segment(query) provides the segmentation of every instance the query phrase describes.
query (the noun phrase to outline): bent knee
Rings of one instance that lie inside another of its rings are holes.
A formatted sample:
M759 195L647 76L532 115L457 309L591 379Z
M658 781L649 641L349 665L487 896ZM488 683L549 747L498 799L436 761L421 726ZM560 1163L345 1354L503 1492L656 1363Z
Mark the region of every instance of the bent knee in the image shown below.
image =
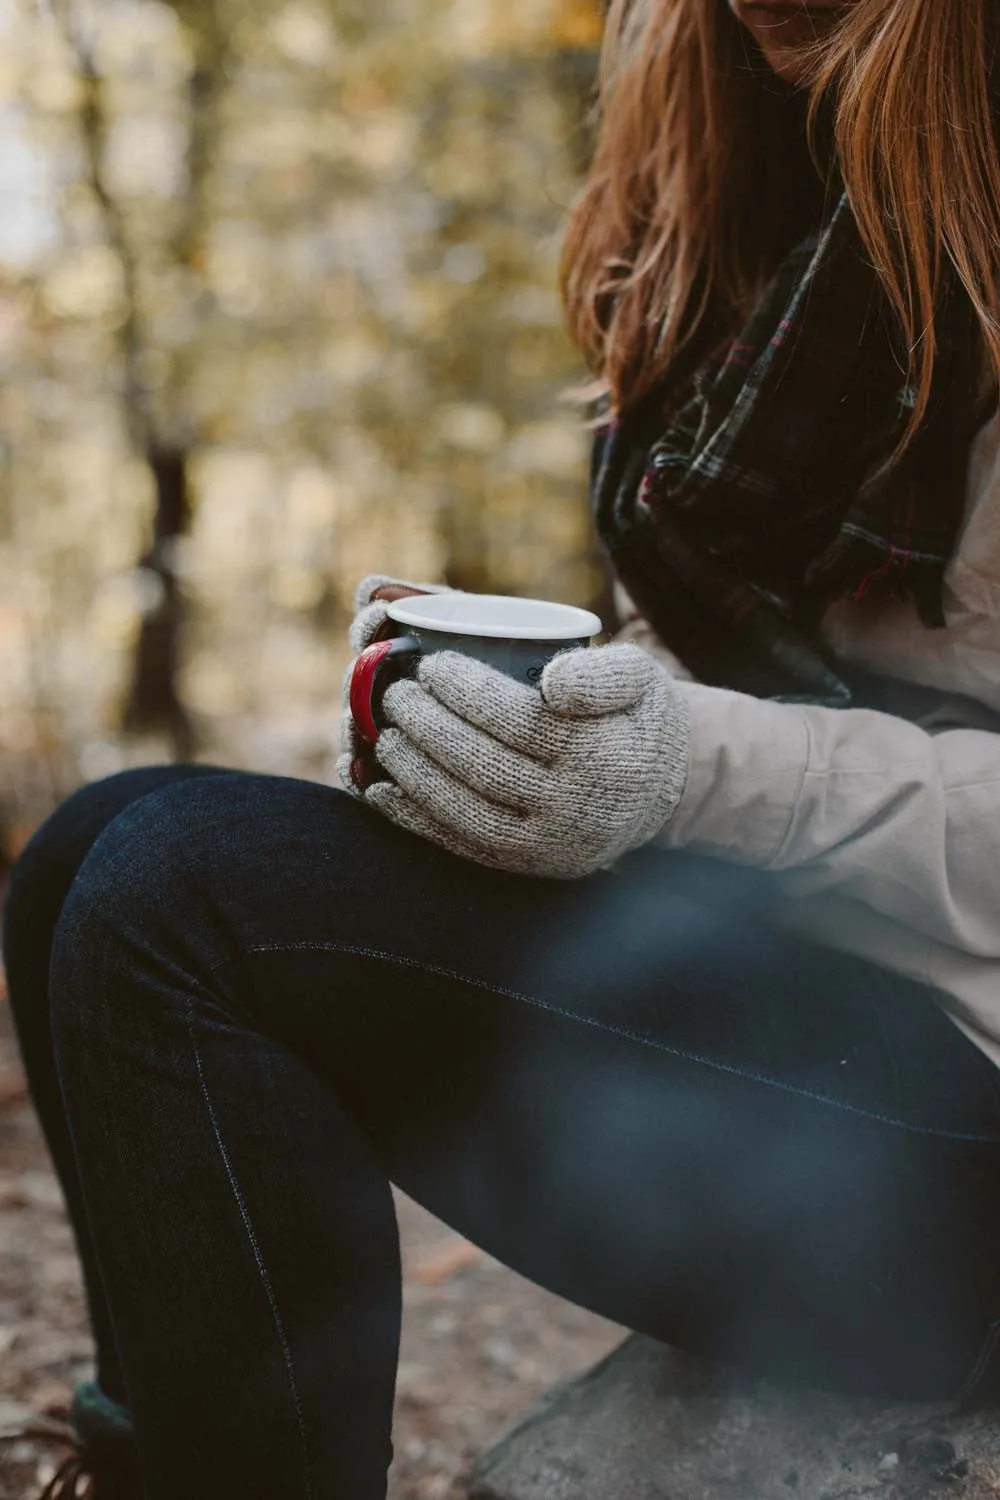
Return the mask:
M178 779L130 803L100 832L80 866L59 920L58 943L64 954L71 943L79 952L89 948L96 932L137 950L166 945L172 957L214 967L233 957L267 927L278 896L304 892L299 906L306 912L317 881L342 845L355 803L326 785L264 774L231 771L222 776Z
M8 906L20 903L23 894L27 892L32 903L57 897L61 901L90 849L110 823L131 804L169 785L194 777L219 774L222 769L212 766L165 765L130 769L80 787L63 800L36 829L14 862L8 889Z

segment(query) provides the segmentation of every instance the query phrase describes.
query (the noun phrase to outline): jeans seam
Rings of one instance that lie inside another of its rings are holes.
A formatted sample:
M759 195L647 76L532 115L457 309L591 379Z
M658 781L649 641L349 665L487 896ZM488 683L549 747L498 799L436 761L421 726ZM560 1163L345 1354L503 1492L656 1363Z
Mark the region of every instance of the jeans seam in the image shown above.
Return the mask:
M1000 1137L940 1129L915 1124L838 1100L832 1097L661 1042L625 1027L612 1025L592 1017L583 1016L538 998L455 971L434 963L361 945L332 941L255 944L243 950L246 955L274 952L333 951L371 958L443 977L471 987L512 999L534 1008L708 1068L754 1082L910 1133L941 1139L1000 1146ZM231 955L212 966L209 972L214 974L236 960Z
M314 1493L302 1407L297 1385L291 1351L272 1284L268 1275L261 1250L220 1131L217 1118L208 1089L192 1021L194 998L189 996L186 1012L186 1026L194 1056L200 1089L210 1121L213 1133L271 1310L289 1381L301 1444L305 1475L307 1500L312 1500Z
M976 1391L989 1371L1000 1336L1000 1319L989 1324L984 1340L974 1365L956 1394L950 1399L954 1403L961 1405L969 1401Z

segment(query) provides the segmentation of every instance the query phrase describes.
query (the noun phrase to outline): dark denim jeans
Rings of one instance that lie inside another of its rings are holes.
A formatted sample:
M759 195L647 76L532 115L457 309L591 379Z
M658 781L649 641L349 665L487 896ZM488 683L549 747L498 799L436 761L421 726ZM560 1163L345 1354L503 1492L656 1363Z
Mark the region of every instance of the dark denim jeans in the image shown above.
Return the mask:
M496 873L441 853L322 784L201 767L133 771L78 791L40 829L18 862L6 906L5 945L14 1014L35 1100L66 1194L84 1263L102 1387L132 1412L149 1500L382 1500L385 1488L401 1305L398 1242L389 1181L525 1276L628 1327L784 1382L893 1398L968 1399L996 1386L993 1340L1000 1316L1000 1073L944 1016L930 991L858 961L792 939L767 923L767 883L721 864L644 849L591 880L546 883Z

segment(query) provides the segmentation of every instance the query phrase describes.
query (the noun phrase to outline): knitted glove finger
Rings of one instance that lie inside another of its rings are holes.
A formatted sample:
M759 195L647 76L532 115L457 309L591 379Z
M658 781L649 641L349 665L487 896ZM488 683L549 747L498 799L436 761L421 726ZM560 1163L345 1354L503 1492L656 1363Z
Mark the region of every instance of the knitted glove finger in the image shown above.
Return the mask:
M392 782L382 782L371 788L365 797L366 803L401 828L438 846L450 853L474 862L502 868L484 851L468 843L460 834L437 823L403 791Z
M422 658L418 670L418 680L439 702L470 724L501 743L537 761L550 761L553 752L545 737L546 720L549 716L538 691L477 660L445 650Z
M590 871L578 867L575 859L554 858L540 861L531 845L530 838L482 844L463 829L439 823L432 810L419 803L393 782L387 781L372 787L365 795L365 802L400 827L466 860L510 874L532 878L557 879L575 879ZM590 869L597 869L601 861L590 861Z
M365 606L354 616L348 631L348 641L352 654L356 656L374 642L388 617L386 604L382 602L374 602Z
M558 654L545 666L540 683L542 700L556 713L571 718L597 717L634 708L649 688L657 669L650 657L635 644L612 644L607 646L575 648Z
M471 725L440 703L418 682L403 680L392 685L384 695L383 708L389 723L404 732L408 740L451 775L489 800L523 811L528 811L541 805L545 795L545 772L537 762L506 746Z
M354 654L358 654L380 637L388 619L387 604L407 597L452 592L446 586L397 579L381 574L371 574L361 581L355 591L355 614L348 632L349 645Z
M338 756L336 762L337 775L341 788L350 795L361 800L361 790L355 782L352 773L354 758L348 751L342 751Z
M389 602L389 598L402 597L412 594L427 594L451 592L446 586L422 582L415 582L380 574L371 574L362 579L355 589L354 602L355 613L360 612L373 602L375 594L384 590L388 597L381 602Z
M524 814L489 800L451 776L396 729L382 732L376 750L379 762L403 791L437 823L450 829L473 846L516 847L523 839Z
M346 752L337 757L336 768L342 789L352 796L361 799L371 786L387 779L386 774L372 756L364 755L356 756Z

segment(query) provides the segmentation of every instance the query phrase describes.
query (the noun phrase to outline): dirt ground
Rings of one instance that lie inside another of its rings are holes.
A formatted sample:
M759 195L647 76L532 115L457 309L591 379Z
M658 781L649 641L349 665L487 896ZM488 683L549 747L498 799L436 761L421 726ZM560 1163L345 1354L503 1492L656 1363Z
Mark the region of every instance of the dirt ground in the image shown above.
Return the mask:
M401 1193L396 1194L404 1267L404 1318L393 1436L395 1454L387 1500L457 1500L466 1493L461 1479L471 1460L557 1380L588 1367L623 1339L625 1330L545 1292L469 1244ZM92 1374L92 1345L85 1319L78 1265L60 1194L23 1084L7 1005L0 998L0 1433L12 1431L30 1419L65 1418L74 1383ZM0 1500L33 1500L66 1449L47 1441L33 1440L0 1447Z

